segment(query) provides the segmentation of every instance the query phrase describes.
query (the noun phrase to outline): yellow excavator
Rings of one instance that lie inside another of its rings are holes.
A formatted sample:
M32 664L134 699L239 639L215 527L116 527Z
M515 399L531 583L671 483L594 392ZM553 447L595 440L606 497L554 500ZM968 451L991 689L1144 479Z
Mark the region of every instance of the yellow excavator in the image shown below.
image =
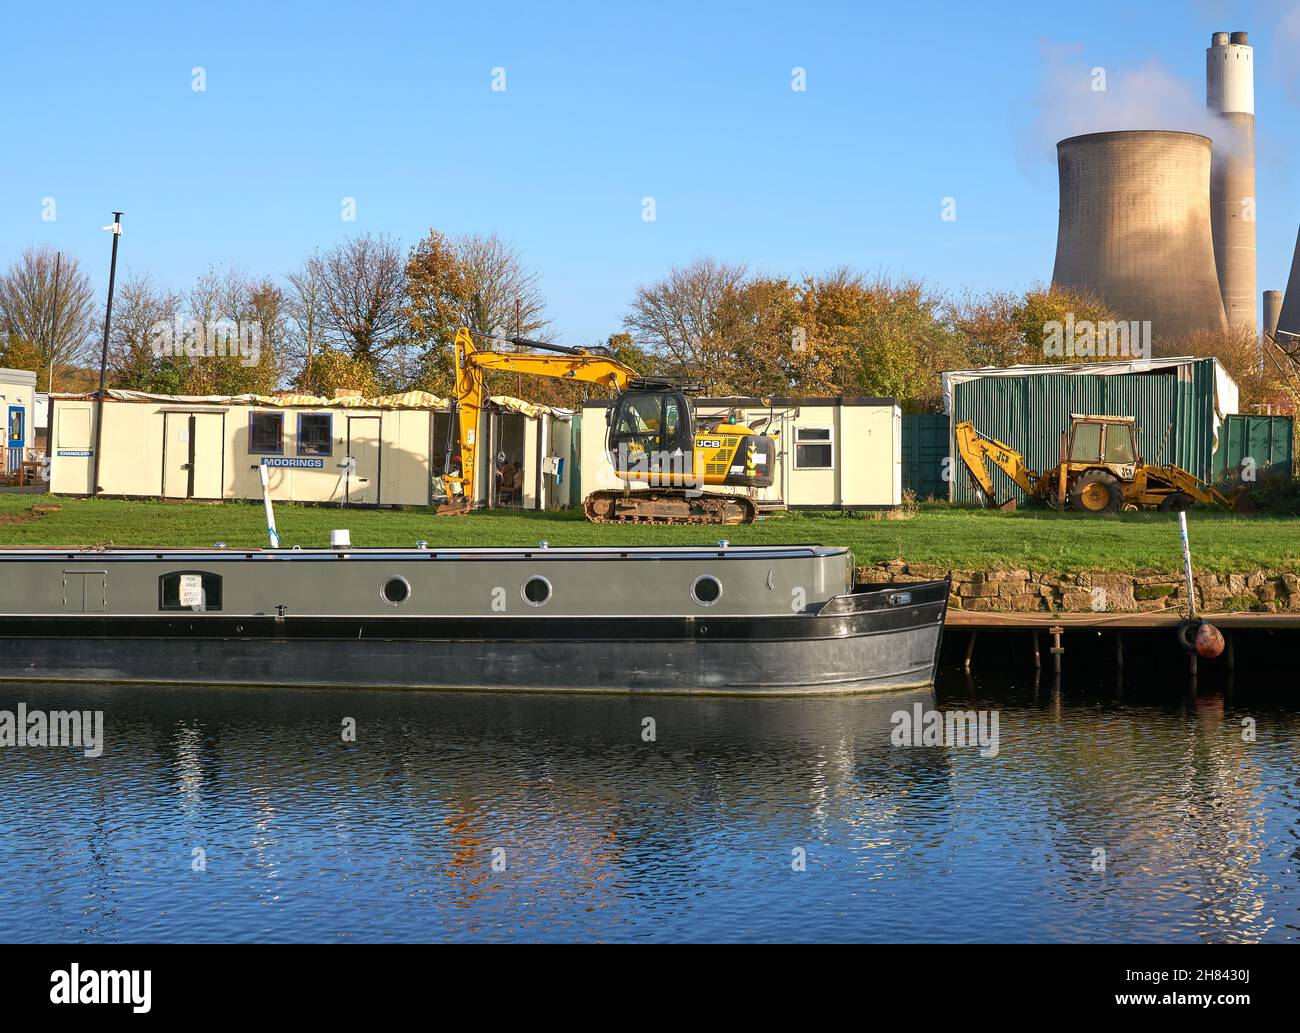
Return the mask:
M1213 504L1240 515L1255 510L1244 487L1230 497L1178 466L1146 464L1137 453L1136 422L1132 417L1072 414L1069 435L1063 433L1060 464L1041 473L1029 469L1022 454L1005 443L979 433L971 421L962 421L955 427L956 446L960 457L987 503L1004 510L1015 510L1015 498L998 503L987 462L997 465L1028 497L1062 509L1067 505L1079 512L1100 513L1143 508L1178 512L1196 503Z
M472 510L479 450L478 433L480 415L488 401L484 380L487 370L501 370L603 385L614 391L607 440L608 459L622 488L593 490L584 501L585 516L593 522L693 523L741 524L754 521L758 506L749 494L702 491L703 486L754 489L772 485L775 474L775 438L724 418L697 422L685 386L667 378L641 377L602 348L576 348L518 338L500 338L460 328L455 336L456 385L442 478L449 500L437 513L456 515ZM513 351L478 346L475 339L512 345Z

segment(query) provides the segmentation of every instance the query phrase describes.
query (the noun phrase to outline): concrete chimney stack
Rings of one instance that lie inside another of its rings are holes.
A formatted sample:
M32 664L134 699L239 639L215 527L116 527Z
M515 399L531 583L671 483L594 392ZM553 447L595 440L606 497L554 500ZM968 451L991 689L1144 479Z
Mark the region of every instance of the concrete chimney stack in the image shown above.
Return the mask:
M1210 190L1211 216L1217 274L1228 326L1248 329L1254 336L1257 327L1256 310L1257 299L1255 197L1253 53L1246 32L1215 32L1206 54L1207 107L1223 120L1223 132L1215 134Z
M1263 328L1265 339L1273 340L1281 312L1283 297L1283 293L1277 289L1263 292Z

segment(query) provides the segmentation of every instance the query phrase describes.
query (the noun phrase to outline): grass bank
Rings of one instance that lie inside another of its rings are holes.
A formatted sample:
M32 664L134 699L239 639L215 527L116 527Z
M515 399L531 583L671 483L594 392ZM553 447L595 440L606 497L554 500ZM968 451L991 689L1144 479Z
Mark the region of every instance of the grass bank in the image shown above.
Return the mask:
M545 539L556 545L704 545L725 537L735 544L817 543L850 547L861 565L897 559L955 569L1027 568L1065 572L1096 570L1173 572L1181 569L1176 517L1151 512L1099 517L1031 510L1010 514L927 505L905 520L831 514L781 514L746 527L660 527L592 525L575 512L534 514L500 512L438 518L423 510L348 510L280 504L275 512L284 545L327 546L331 527L348 527L356 546L408 546L423 538L436 547L526 545ZM239 502L204 504L57 497L0 493L0 546L207 546L219 540L239 549L266 544L261 504ZM1196 568L1209 572L1300 571L1300 518L1246 517L1198 510L1189 515ZM58 511L34 517L31 506L60 505Z

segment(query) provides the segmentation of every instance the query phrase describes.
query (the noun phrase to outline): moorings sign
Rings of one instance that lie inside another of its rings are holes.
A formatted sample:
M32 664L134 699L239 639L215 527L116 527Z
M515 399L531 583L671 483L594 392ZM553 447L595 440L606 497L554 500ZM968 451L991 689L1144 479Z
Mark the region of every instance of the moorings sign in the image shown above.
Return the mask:
M323 469L324 463L323 459L316 458L278 457L263 456L260 461L264 467L273 468Z

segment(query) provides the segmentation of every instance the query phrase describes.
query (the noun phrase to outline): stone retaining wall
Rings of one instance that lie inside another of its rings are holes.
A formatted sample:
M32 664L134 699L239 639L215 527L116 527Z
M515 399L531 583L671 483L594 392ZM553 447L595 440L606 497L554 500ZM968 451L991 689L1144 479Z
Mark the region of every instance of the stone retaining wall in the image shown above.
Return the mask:
M949 606L976 611L1053 611L1136 612L1186 608L1186 593L1182 575L1141 573L1129 574L1104 571L1067 574L1017 569L986 571L952 570L953 583ZM1198 612L1277 611L1300 611L1300 575L1260 569L1248 574L1196 574L1194 579ZM950 571L933 565L909 564L900 560L857 568L858 583L893 583L943 578Z

